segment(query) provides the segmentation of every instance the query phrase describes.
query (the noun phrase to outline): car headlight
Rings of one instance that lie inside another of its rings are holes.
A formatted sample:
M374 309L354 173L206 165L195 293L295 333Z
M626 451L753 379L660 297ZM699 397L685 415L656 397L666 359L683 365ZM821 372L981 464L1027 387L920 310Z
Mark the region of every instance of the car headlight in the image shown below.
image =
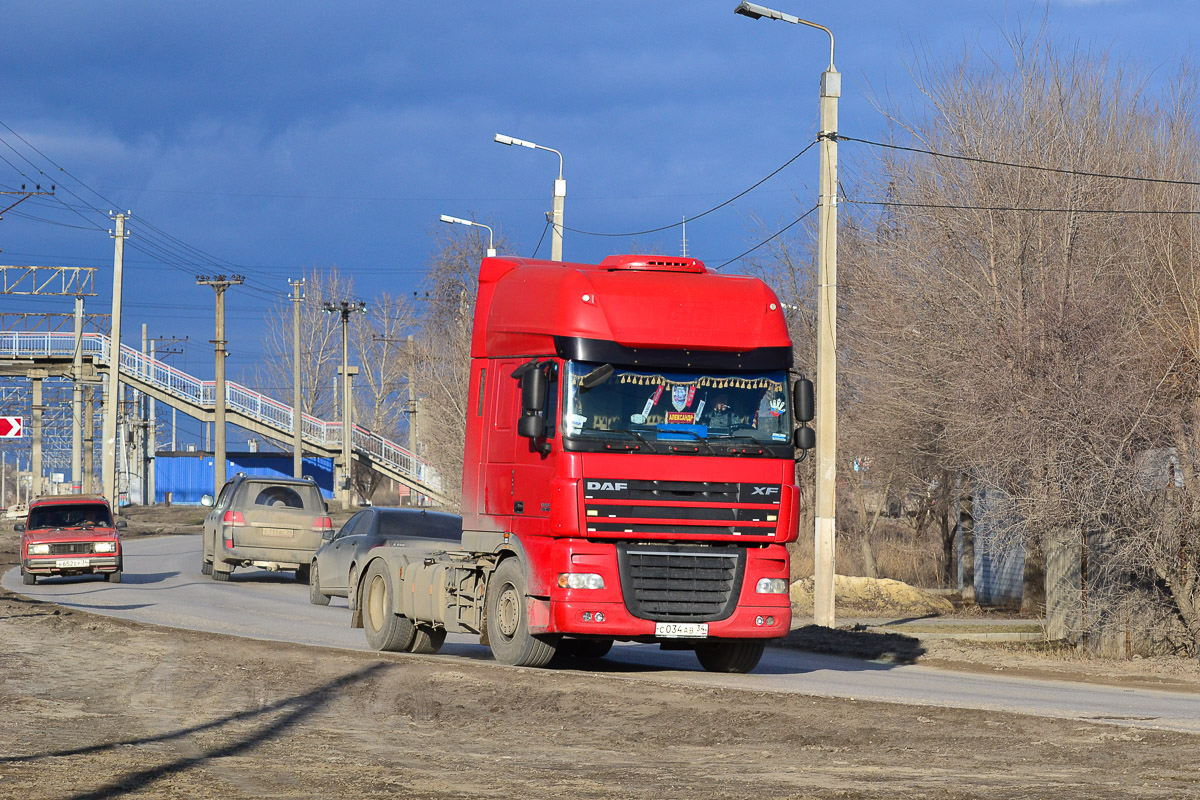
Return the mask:
M104 542L94 542L94 552L99 553L111 553L116 551L116 543L111 541Z
M47 555L50 551L50 544L30 544L28 547L28 551L30 555Z
M789 584L786 579L776 578L764 578L757 581L756 590L757 593L773 594L786 594L789 590Z
M560 588L581 589L603 589L605 586L604 581L601 575L593 573L561 573L558 577L558 585Z

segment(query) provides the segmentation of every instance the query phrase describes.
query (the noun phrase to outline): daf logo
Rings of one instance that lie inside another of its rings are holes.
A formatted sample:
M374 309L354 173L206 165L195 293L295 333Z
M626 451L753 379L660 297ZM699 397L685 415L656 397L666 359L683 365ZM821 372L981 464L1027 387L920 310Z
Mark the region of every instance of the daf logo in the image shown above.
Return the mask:
M587 481L586 485L587 491L623 491L628 489L628 482Z
M781 489L777 486L754 486L752 489L752 495L767 496L777 495Z

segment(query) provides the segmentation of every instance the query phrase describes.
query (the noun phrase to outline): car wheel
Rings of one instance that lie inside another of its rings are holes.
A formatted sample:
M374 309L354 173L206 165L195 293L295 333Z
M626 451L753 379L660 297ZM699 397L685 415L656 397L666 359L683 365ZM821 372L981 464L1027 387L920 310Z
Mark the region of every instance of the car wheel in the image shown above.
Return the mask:
M748 673L757 665L765 649L765 642L761 640L729 640L705 643L697 646L696 653L698 659L705 670L713 672L730 673Z
M106 580L111 583L122 583L122 570L117 570L106 574Z
M418 654L435 654L441 649L446 637L446 630L442 628L435 628L422 625L417 627L412 644L409 649L410 652Z
M221 582L227 582L229 581L234 568L229 565L214 563L211 577L216 581Z
M372 563L365 576L362 594L363 612L363 624L368 645L378 651L400 652L410 648L417 630L412 621L395 613L393 609L394 590L391 578L383 562L378 560Z
M487 591L486 621L489 645L495 658L502 663L517 666L541 667L549 663L555 654L558 641L557 637L547 636L534 636L529 630L527 613L524 570L522 564L514 557L501 562L490 578Z
M319 586L319 572L317 562L314 561L309 570L309 595L310 603L318 605L327 606L330 601L330 597L321 592Z
M37 578L34 574L27 572L23 568L21 569L22 585L35 585L37 581Z
M207 576L211 575L213 572L213 566L212 562L207 560L203 560L201 568L201 574Z

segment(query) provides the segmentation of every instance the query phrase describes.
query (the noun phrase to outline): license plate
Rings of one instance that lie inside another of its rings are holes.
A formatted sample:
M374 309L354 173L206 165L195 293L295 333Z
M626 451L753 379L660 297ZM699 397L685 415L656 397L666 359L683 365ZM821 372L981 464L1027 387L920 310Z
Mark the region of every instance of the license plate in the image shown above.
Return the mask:
M294 533L293 529L289 529L272 527L265 527L260 529L260 533L265 536L280 537L292 537Z
M91 565L89 559L57 559L55 565L59 568L66 568L87 567Z
M663 638L706 638L708 634L708 623L671 623L657 622L655 628L655 636Z

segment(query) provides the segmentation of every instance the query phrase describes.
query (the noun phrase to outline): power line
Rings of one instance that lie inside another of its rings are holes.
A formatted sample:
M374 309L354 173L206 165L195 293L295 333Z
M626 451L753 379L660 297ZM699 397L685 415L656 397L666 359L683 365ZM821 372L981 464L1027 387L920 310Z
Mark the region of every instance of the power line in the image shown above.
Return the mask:
M884 143L837 134L837 140L861 143L876 147L927 155L954 160L958 160L1059 174L1130 181L1195 187L1200 185L1200 181L1194 181L1101 173L1004 161L972 156L945 153L921 148Z
M795 220L766 239L760 242L737 256L728 260L713 269L720 270L731 263L737 261L775 239L810 215L821 206L815 205L802 215Z
M786 168L806 153L816 144L818 140L814 140L803 149L778 168L760 180L741 192L725 201L699 214L685 217L687 221L694 221L714 212L734 202L760 186ZM621 233L611 233L591 232L564 226L564 230L583 235L606 237L624 237L645 235L672 229L684 224L682 221L659 227L641 231Z
M1135 215L1200 215L1200 210L1138 209L1110 209L1025 207L1005 206L985 206L904 202L894 201L858 200L842 198L841 202L856 205L864 205L951 210L973 210L999 212L1060 213Z

